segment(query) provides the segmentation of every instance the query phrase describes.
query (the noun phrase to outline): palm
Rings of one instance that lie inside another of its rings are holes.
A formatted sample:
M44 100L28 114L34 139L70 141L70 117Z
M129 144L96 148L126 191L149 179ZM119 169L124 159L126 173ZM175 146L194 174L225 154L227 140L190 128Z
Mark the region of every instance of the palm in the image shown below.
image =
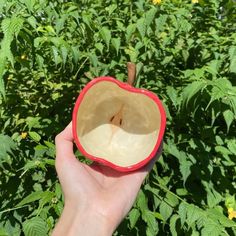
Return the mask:
M65 200L70 201L79 201L82 205L86 205L86 201L89 199L93 199L93 203L96 210L102 214L110 215L113 217L115 216L120 219L124 217L131 207L134 201L141 184L148 171L144 169L141 172L125 173L118 172L108 167L97 164L93 164L89 166L80 162L75 157L67 159L67 163L57 165L57 168L60 180L65 196ZM111 214L115 212L117 214Z
M57 148L56 168L60 180L65 197L65 203L79 202L81 207L87 207L89 201L89 206L93 208L95 212L109 217L111 221L117 222L125 216L131 208L137 194L144 179L154 162L153 161L148 165L140 170L128 173L122 173L105 166L95 163L91 165L87 165L78 161L74 155L73 150L73 138L71 130L71 124L58 136Z

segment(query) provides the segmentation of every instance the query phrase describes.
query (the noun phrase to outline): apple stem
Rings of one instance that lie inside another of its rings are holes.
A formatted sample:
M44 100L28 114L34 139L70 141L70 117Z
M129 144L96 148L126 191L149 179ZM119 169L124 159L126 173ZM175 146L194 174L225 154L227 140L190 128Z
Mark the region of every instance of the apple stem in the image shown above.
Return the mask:
M134 82L136 78L136 65L134 63L130 62L127 63L128 74L128 78L127 83L132 86L133 86Z

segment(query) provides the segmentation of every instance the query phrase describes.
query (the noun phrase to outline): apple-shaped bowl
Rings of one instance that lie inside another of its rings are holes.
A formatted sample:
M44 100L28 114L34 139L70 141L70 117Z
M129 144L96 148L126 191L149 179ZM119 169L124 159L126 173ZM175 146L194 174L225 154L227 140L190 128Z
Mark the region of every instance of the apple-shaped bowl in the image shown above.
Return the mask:
M127 83L122 82L110 77L100 77L94 79L85 86L78 97L74 107L72 122L74 139L77 146L81 153L89 159L103 164L122 172L132 171L140 168L149 162L156 154L161 144L165 129L166 123L166 115L162 104L158 97L153 93L144 89L135 88Z

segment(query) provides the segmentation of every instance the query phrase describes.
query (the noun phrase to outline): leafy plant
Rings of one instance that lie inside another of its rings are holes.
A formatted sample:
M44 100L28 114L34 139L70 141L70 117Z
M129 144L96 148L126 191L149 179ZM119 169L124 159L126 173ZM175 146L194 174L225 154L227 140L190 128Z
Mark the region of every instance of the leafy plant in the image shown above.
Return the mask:
M147 0L119 1L107 0L87 1L57 0L53 1L43 0L12 0L6 1L0 0L0 132L0 199L1 203L0 216L0 235L48 235L52 230L63 209L63 196L56 175L54 165L55 152L54 137L70 121L74 101L85 84L93 78L102 75L111 75L122 81L126 80L126 62L131 61L137 64L137 87L149 89L158 95L165 105L167 116L167 128L164 141L164 151L143 185L133 209L113 235L236 235L236 223L230 212L236 209L235 199L236 175L235 155L236 151L236 92L235 83L236 65L235 0L203 0L195 1L163 0L156 4ZM83 158L77 150L76 154L83 162Z

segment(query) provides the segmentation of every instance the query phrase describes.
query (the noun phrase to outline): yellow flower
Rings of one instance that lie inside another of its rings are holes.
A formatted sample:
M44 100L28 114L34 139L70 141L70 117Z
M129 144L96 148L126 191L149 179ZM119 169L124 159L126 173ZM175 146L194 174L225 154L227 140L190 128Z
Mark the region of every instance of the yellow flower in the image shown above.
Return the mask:
M22 54L21 56L21 60L27 60L27 58L26 54Z
M21 134L21 138L24 139L27 137L27 132L22 132Z
M228 217L231 221L233 218L236 218L236 211L234 211L234 209L232 207L228 209Z
M200 2L197 0L192 0L192 2L193 4L198 3Z
M161 0L152 0L153 4L157 5L155 4L161 4Z

